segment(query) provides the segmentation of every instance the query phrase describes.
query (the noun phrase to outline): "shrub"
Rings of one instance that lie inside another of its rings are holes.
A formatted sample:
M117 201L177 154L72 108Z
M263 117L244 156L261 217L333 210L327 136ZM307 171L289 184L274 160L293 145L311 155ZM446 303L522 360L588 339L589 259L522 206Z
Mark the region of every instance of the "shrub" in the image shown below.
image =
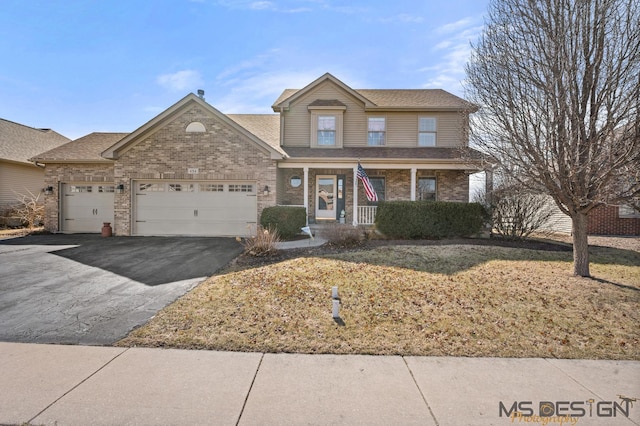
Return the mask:
M363 231L350 225L336 225L338 224L322 230L322 236L326 239L329 244L333 246L346 248L358 246L362 244Z
M391 201L379 203L375 221L377 229L385 235L396 238L414 239L427 238L438 238L470 236L480 233L488 219L486 211L482 205L477 203L414 201Z
M244 252L250 255L257 257L275 255L277 252L276 244L280 241L277 230L271 229L264 229L259 227L256 231L256 235L246 238L243 241L239 236L235 239L244 246Z
M306 211L304 207L278 206L264 208L262 213L260 222L263 228L268 229L274 228L282 239L291 239L300 233L302 227L306 226Z

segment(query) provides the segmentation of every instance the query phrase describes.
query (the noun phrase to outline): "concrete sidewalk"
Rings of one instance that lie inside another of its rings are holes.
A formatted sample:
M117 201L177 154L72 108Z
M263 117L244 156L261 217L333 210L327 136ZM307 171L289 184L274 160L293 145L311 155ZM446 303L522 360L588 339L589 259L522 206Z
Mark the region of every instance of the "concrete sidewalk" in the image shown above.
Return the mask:
M374 425L492 425L525 424L640 425L640 400L634 406L619 397L640 398L640 362L537 359L313 355L242 353L161 349L97 347L0 343L0 424L67 425L297 425L301 424ZM573 414L581 417L539 417L540 413ZM524 414L517 418L516 410Z

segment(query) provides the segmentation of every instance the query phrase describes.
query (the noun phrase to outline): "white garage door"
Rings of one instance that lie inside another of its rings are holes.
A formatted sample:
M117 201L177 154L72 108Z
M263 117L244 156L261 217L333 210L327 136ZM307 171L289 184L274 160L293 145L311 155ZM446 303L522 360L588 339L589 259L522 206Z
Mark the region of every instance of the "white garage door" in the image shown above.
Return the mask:
M62 217L61 224L63 232L78 233L100 233L104 222L114 223L114 184L96 184L84 183L82 184L62 184Z
M191 235L214 236L244 236L248 234L248 227L255 227L257 221L256 186L255 182L189 182L171 181L153 182L135 181L135 235Z

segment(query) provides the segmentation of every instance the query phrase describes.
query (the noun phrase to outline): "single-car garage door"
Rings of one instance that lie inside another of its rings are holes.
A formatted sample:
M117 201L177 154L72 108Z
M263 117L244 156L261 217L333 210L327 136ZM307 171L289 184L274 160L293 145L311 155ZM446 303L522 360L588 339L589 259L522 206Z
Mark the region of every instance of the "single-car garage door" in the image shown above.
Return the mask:
M191 235L214 236L246 236L249 232L248 228L255 227L257 221L256 186L255 182L231 182L227 181L211 182L157 181L153 182L135 181L135 226L134 233L138 235Z
M77 184L72 184L64 183L61 188L62 200L62 214L61 227L63 232L76 233L100 233L104 222L114 223L114 185L102 183L98 184L87 183Z

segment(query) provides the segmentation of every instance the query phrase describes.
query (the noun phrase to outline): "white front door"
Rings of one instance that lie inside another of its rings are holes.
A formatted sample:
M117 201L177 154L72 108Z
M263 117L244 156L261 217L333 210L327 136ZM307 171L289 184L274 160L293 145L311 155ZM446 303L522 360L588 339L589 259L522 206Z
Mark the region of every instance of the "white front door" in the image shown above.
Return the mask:
M337 176L324 176L318 175L316 178L316 219L319 220L327 219L336 220L336 190Z

